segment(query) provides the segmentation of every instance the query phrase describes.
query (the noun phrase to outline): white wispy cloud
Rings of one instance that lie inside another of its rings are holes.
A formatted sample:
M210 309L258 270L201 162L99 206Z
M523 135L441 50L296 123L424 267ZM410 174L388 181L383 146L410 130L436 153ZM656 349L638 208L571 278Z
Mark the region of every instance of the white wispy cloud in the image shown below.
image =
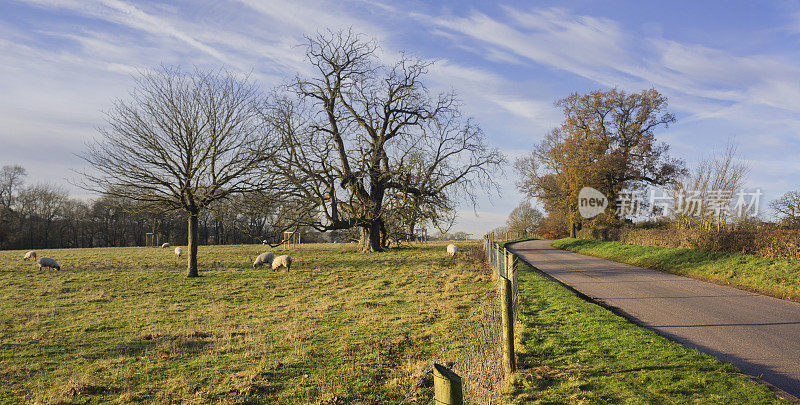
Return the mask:
M614 81L600 67L613 69L617 66L621 66L629 57L623 46L625 41L624 35L614 21L589 17L574 17L559 9L537 10L530 13L503 7L510 20L500 21L480 12L474 11L465 17L451 16L417 16L438 27L447 29L462 36L462 40L483 45L486 50L491 49L517 56L527 60L564 70L606 84Z
M263 15L269 17L272 22L302 33L311 34L329 29L335 30L353 28L356 32L365 33L383 40L387 36L380 27L366 19L357 17L342 9L348 2L336 3L317 1L293 1L289 2L277 0L236 0Z
M119 0L84 0L80 1L70 0L22 0L41 7L52 7L64 9L90 17L100 19L143 32L162 38L170 38L176 40L220 61L225 62L225 55L212 47L200 41L175 25L172 19L153 15L143 10L131 3Z
M465 16L415 16L437 26L437 30L453 37L457 33L462 43L478 44L485 49L484 55L502 52L536 63L575 74L607 87L616 86L639 88L653 86L670 91L715 100L746 103L759 103L800 112L800 92L796 91L800 85L800 68L773 55L732 55L724 51L696 44L685 44L661 38L638 39L634 33L624 31L616 21L570 13L562 9L550 9L527 11L504 7L506 18L502 20L474 11Z
M551 101L525 97L514 90L514 82L482 69L466 66L447 60L438 60L430 69L433 79L440 83L447 83L456 88L460 98L467 101L474 108L487 112L486 105L492 105L506 113L510 113L542 127L549 127L555 125L559 119L558 113Z

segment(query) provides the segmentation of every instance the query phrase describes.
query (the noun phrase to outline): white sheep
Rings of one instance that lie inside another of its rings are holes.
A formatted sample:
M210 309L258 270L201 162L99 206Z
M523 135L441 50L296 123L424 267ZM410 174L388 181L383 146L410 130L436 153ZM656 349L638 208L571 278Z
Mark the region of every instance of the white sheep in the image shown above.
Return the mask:
M170 247L170 243L163 243L161 246L161 248L166 248Z
M265 264L270 265L273 263L274 258L274 254L270 252L267 252L260 254L256 259L253 264L253 268L255 269Z
M282 255L277 257L272 261L272 264L271 268L276 271L282 266L286 267L287 271L287 273L290 269L292 262L292 260L290 256L286 255Z
M34 251L28 251L24 256L24 260L32 259L36 259L37 257L37 253Z
M176 247L174 251L174 254L179 257L182 255L182 249L180 247Z
M447 253L450 257L454 257L456 255L457 251L457 246L453 244L449 244L447 247Z
M52 269L60 270L60 265L58 264L56 260L49 257L42 257L38 258L37 263L40 269L44 267L54 268Z

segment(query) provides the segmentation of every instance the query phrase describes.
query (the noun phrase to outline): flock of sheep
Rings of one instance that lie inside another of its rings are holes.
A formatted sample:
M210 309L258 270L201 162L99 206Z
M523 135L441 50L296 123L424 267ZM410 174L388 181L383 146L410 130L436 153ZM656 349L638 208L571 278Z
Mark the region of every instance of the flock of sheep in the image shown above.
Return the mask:
M277 271L281 267L285 267L288 273L292 263L292 258L287 255L283 255L276 257L270 252L266 252L259 255L255 260L252 267L256 269L266 264L270 266L273 271ZM36 251L29 251L24 256L23 260L34 259L41 270L44 267L60 270L61 267L55 259L48 257L39 257L38 260ZM447 254L451 257L455 257L458 248L452 244L447 245ZM177 257L181 257L183 253L181 247L175 247L174 253ZM170 247L170 243L163 243L160 248L165 249Z
M178 257L181 257L183 252L182 253L182 249L180 247L176 247L174 250L174 254ZM161 245L161 248L164 249L170 247L170 245L169 243L165 243Z
M56 270L60 270L60 266L55 259L48 257L39 257L37 260L37 253L34 251L28 251L24 256L24 260L34 259L38 265L40 269L44 267L52 268Z
M265 252L258 256L253 264L253 268L255 269L265 264L271 265L272 270L276 270L283 266L289 271L291 266L292 260L290 256L286 255L279 256L275 258L274 254L270 252ZM174 254L179 257L182 255L182 249L179 247L175 247ZM164 243L161 247L165 249L170 247L170 243Z

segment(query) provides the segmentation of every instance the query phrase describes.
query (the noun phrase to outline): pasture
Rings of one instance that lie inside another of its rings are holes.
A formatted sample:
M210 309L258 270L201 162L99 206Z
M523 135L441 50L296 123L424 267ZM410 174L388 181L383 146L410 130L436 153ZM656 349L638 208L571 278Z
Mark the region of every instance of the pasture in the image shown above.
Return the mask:
M474 305L478 295L492 285L478 242L459 242L456 260L448 259L443 243L379 253L359 253L354 245L330 244L304 245L292 250L272 249L276 254L290 254L294 260L291 273L252 268L253 259L267 248L258 245L200 246L199 258L200 278L187 279L185 257L176 259L171 248L99 248L38 251L39 255L57 258L63 269L40 271L33 262L21 260L25 251L1 251L0 261L0 402L50 403L151 402L273 402L378 403L401 400L405 391Z

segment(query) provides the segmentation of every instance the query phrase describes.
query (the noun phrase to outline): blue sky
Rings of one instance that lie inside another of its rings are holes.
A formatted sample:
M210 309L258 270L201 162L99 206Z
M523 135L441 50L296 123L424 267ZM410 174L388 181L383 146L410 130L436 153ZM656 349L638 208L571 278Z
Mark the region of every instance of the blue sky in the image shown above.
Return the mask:
M429 84L433 89L456 90L463 102L463 109L482 125L491 143L505 152L511 160L523 154L562 118L552 102L573 93L615 87L631 92L653 87L667 96L678 123L660 131L658 137L672 145L674 154L692 165L733 139L741 156L751 167L749 186L764 189L765 202L786 191L800 189L800 33L800 1L680 1L658 2L626 1L521 2L413 1L204 1L30 0L0 2L0 164L21 164L29 170L29 181L62 184L78 196L81 192L68 184L72 169L83 169L83 162L75 156L96 133L113 98L125 97L132 84L131 73L161 64L226 68L249 73L266 90L307 69L299 47L304 33L350 27L382 42L381 57L390 63L401 51L438 62L430 69ZM502 196L480 199L476 217L473 207L464 204L456 229L480 234L498 225L523 198L515 189L513 169L501 176Z

